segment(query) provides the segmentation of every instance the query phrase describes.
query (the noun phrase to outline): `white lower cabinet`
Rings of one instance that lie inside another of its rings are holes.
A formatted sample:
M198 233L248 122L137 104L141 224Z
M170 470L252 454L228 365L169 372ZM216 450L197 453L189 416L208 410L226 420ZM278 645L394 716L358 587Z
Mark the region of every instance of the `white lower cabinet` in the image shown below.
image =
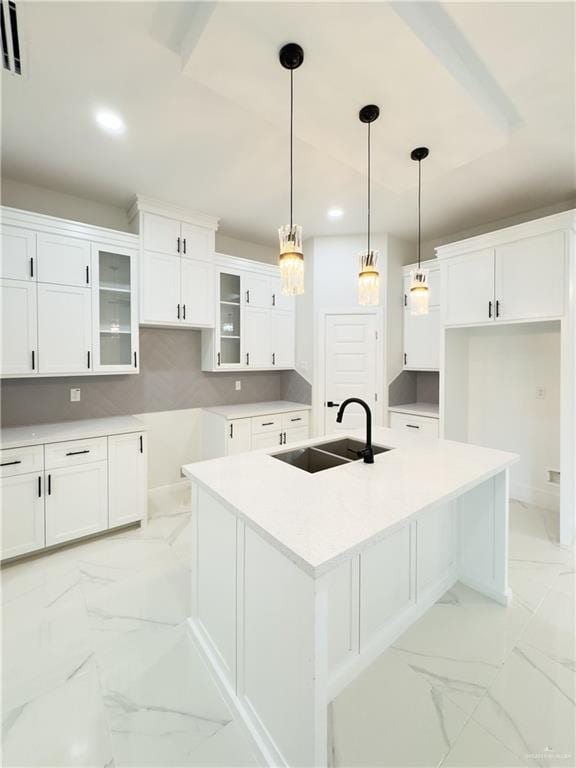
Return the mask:
M225 441L225 455L234 455L251 450L251 423L250 419L237 419L230 421L223 425L226 434Z
M2 517L2 540L1 555L2 559L18 556L45 547L44 510L44 492L43 471L31 474L26 474L4 477L0 480Z
M0 450L0 490L2 522L2 560L70 541L144 519L146 514L147 475L146 454L146 436L144 432L131 432Z
M109 485L108 524L111 528L140 520L142 516L142 511L146 506L146 438L144 434L129 433L129 434L112 436L108 438Z
M267 409L260 415L253 415L243 418L234 418L225 415L227 409L223 407L218 414L209 409L204 411L202 424L203 434L203 460L228 455L234 455L254 450L278 447L303 441L309 439L309 409L304 409L276 412L271 412ZM244 406L231 406L233 410Z
M38 340L40 352L38 363L40 373L58 375L90 372L92 368L92 289L60 285L38 284L38 310L40 321L38 325Z
M46 478L46 546L54 545L104 530L108 527L107 522L108 502L107 461L96 462L64 467L47 471Z
M390 427L394 429L400 429L411 432L415 434L422 434L434 437L439 437L439 419L425 416L417 416L409 414L390 412Z

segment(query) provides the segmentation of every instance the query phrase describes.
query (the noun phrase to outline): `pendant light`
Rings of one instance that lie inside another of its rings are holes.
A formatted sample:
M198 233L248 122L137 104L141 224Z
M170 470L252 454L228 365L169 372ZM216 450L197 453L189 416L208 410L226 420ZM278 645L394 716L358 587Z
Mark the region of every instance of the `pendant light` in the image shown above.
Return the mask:
M418 262L417 269L411 271L410 296L410 310L412 315L423 315L428 314L429 308L429 297L428 270L421 269L421 163L429 154L429 149L425 147L421 147L414 149L411 153L411 159L418 162Z
M377 105L366 105L359 111L359 118L361 122L367 124L367 186L368 190L367 199L367 249L359 254L358 295L359 304L365 306L371 306L379 304L379 273L377 267L379 252L371 249L371 125L379 116L380 111Z
M285 45L280 49L279 58L281 65L290 71L290 212L289 224L278 229L280 245L279 264L281 276L281 283L282 293L288 295L304 294L304 259L302 245L302 227L293 223L293 109L294 103L293 72L302 64L304 57L303 49L297 43L290 43Z

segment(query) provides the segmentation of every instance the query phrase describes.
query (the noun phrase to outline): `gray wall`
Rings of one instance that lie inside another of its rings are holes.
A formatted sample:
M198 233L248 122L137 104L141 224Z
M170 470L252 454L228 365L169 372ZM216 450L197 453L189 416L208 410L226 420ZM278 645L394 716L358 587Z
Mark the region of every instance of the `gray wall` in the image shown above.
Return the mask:
M286 399L294 399L299 402L310 402L309 393L297 374L292 372L232 373L206 373L201 370L201 336L200 331L140 328L140 375L126 375L4 380L0 386L2 426L14 426L50 422L202 407L216 405ZM70 403L70 387L81 387L81 402ZM242 391L235 391L235 380L242 381Z
M390 383L388 392L389 396L389 405L394 406L416 402L431 403L439 403L439 374L435 372L416 371L403 371Z

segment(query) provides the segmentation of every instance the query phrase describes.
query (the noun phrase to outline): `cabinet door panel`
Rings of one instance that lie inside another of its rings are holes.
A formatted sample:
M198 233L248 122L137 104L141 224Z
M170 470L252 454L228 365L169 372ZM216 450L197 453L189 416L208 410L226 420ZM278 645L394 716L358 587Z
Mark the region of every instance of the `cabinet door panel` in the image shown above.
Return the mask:
M247 367L254 368L262 368L271 367L272 363L270 310L250 306L246 306L244 314L244 346L245 358L243 362Z
M2 558L9 558L39 549L45 546L44 529L44 499L43 476L41 472L37 473L2 478L0 482L2 509Z
M143 248L147 251L151 251L171 255L179 255L178 244L181 235L180 228L180 222L174 219L150 213L143 213L143 230L142 234L143 242Z
M0 277L5 278L23 280L36 280L36 233L19 227L3 226L1 234L1 260Z
M36 283L30 281L2 280L0 284L1 310L2 323L1 328L1 375L30 375L37 372L37 312Z
M214 231L207 228L192 225L185 223L181 223L181 235L182 239L181 250L181 254L185 258L213 261L215 246L215 235Z
M440 309L430 309L427 315L412 315L408 307L404 312L404 349L405 357L404 368L420 370L438 370L440 354Z
M77 238L37 233L37 248L38 278L39 282L73 286L87 286L91 284L91 247L89 242Z
M215 322L214 289L214 268L211 263L203 261L196 261L192 259L181 258L181 317L183 325L192 326L214 326Z
M565 253L564 232L555 232L514 242L496 248L496 298L498 302L498 318L502 320L519 320L561 316L563 312L564 298L564 271Z
M291 295L283 295L281 288L281 278L271 278L270 283L270 288L272 295L272 304L276 309L294 312L295 308L295 297Z
M244 299L246 306L252 307L269 308L272 306L272 293L268 276L250 272L246 272L243 276L243 281Z
M443 291L442 300L445 322L450 325L481 323L490 322L490 302L494 303L494 249L487 249L447 260L443 266ZM492 305L492 320L494 316L494 309Z
M272 341L273 364L277 367L290 368L294 368L295 352L295 338L294 313L277 310L271 313Z
M108 436L109 485L109 527L111 528L144 519L146 514L146 435L142 433L133 433L124 435Z
M46 474L46 545L49 546L104 530L108 527L107 468L107 461L100 462L52 470Z
M235 455L241 453L246 452L251 450L251 419L247 418L245 419L237 419L229 421L226 426L227 430L227 455Z
M273 448L282 444L281 437L281 433L279 432L263 433L257 434L252 436L252 442L251 449L255 450L267 448Z
M65 286L38 285L38 312L39 372L57 374L88 373L92 367L91 352L92 337L91 294L90 288L77 288Z
M300 427L298 428L291 428L285 430L285 444L297 443L309 439L309 431L308 427Z
M145 251L143 255L143 269L142 312L141 323L169 323L179 326L178 313L178 305L180 301L180 257L176 255L167 255Z

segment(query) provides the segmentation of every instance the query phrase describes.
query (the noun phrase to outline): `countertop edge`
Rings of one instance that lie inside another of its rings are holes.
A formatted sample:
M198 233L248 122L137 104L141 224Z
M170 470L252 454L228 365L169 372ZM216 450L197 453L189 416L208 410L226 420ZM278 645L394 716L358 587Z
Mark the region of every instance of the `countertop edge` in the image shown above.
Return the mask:
M101 419L90 419L65 422L59 422L17 427L5 427L0 432L0 450L9 450L46 444L102 437L112 435L129 434L133 432L148 432L148 426L136 416L124 416L122 417L105 417ZM24 434L12 437L8 434L5 438L5 433L30 430L31 434L35 429L42 431L39 435L30 434L28 437ZM113 424L114 419L118 419L118 424ZM108 422L98 424L97 422Z

